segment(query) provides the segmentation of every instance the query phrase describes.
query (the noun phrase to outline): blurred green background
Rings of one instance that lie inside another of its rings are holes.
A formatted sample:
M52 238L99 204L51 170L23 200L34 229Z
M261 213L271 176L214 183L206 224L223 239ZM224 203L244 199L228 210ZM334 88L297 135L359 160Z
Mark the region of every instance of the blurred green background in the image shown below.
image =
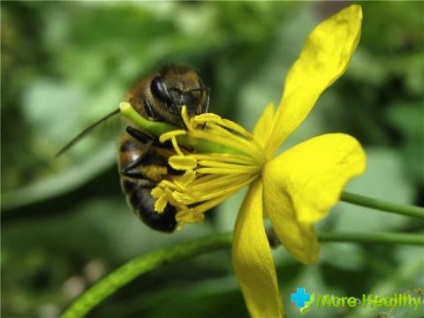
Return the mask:
M195 67L211 90L211 111L237 121L250 130L265 105L272 100L278 104L286 72L298 55L305 37L318 22L345 6L347 2L23 2L1 2L1 117L2 317L56 317L83 290L97 279L135 256L162 246L168 246L207 234L231 230L243 193L237 195L209 214L204 224L188 226L182 231L171 235L157 233L145 227L127 207L120 189L116 160L119 119L111 119L57 160L52 157L68 141L91 123L115 109L134 80L167 63L185 63ZM356 136L365 147L368 155L367 173L349 184L348 191L406 204L424 205L424 108L423 104L424 6L422 2L362 2L364 14L362 38L347 73L322 96L312 113L284 146L290 146L315 135L330 132L344 132ZM308 267L298 264L280 246L274 252L287 317L300 317L298 310L288 299L296 287L304 287L310 292L359 297L372 293L387 296L404 292L414 295L413 288L424 285L424 253L422 247L340 244L322 243L320 263ZM134 281L91 312L91 317L248 317L232 268L228 249L163 268ZM319 225L319 231L423 232L423 222L341 203L334 208L330 216ZM375 308L371 310L313 309L309 317L376 317L379 313L392 317L424 317L423 305L418 313L409 308Z

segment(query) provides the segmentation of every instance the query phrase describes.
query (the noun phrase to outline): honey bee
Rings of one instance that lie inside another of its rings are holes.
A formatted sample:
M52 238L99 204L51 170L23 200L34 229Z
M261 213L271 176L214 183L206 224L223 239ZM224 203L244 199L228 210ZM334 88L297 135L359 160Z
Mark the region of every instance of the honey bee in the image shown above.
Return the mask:
M154 210L155 199L151 195L151 190L161 181L179 173L168 166L168 157L173 154L172 147L169 143L160 144L158 138L133 126L131 122L125 120L126 130L121 137L118 161L119 165L121 186L129 205L137 216L152 229L164 232L173 232L176 226L176 208L168 204L163 212L159 213ZM188 115L192 116L207 112L209 104L209 90L195 71L190 67L178 65L171 65L163 68L158 72L150 75L136 82L125 98L140 115L149 120L165 122L184 129L184 124L181 117L181 107L186 104ZM57 155L59 155L68 149L77 141L98 124L120 112L116 110L92 125L86 129L65 146Z
M154 209L155 199L151 196L150 192L160 181L176 172L169 167L167 162L169 157L171 145L160 145L157 139L135 128L131 124L126 128L127 134L122 138L120 149L119 164L121 175L121 186L127 198L128 203L143 222L153 229L166 232L172 232L176 226L175 216L176 212L175 208L168 204L163 213L157 213ZM158 73L153 74L138 82L130 91L127 97L128 101L139 114L147 119L169 123L184 129L184 124L181 118L181 109L183 105L187 106L188 115L192 116L207 112L209 104L209 92L198 75L193 69L183 66L169 66L164 68Z

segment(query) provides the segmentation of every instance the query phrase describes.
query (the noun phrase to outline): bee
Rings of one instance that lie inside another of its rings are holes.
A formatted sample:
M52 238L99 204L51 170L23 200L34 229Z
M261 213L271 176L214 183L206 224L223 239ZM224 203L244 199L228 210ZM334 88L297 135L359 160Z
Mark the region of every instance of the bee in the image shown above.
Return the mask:
M149 192L162 180L177 172L173 171L167 162L172 152L170 152L171 144L161 145L157 139L130 125L126 129L127 134L123 137L120 146L119 164L121 175L121 186L126 196L128 203L143 222L153 229L166 232L172 232L176 226L175 216L176 212L175 208L168 204L162 213L157 213L154 209L155 200ZM199 76L193 69L183 66L169 66L164 68L159 72L151 75L137 83L130 91L127 97L128 101L139 114L149 120L165 122L184 129L184 124L181 117L181 109L183 105L187 106L188 115L192 116L207 112L209 104L209 91Z
M151 196L151 190L163 180L179 173L168 166L168 157L173 154L171 143L160 144L158 138L138 129L130 122L124 119L125 131L121 137L120 142L118 161L119 165L121 187L128 203L134 212L146 225L155 230L166 232L174 232L177 223L175 218L176 208L168 204L161 214L154 210L155 199ZM177 65L170 65L136 82L134 86L130 89L125 99L140 115L149 120L165 122L181 128L185 128L181 115L181 106L186 105L189 117L208 112L210 94L208 89L194 69L187 66ZM119 108L86 129L65 146L57 155L61 154L68 149L89 131L100 123L112 116L119 113Z

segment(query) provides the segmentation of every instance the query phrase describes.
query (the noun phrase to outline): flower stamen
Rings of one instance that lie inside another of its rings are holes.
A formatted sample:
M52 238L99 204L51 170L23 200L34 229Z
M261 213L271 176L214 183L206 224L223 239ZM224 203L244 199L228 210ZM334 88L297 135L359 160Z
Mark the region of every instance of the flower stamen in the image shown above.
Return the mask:
M177 210L176 218L180 229L184 224L200 222L204 219L203 213L224 201L230 196L259 177L265 158L263 147L255 139L253 135L238 124L214 114L208 113L189 118L185 105L180 113L187 130L176 130L160 135L160 142L171 141L175 154L169 158L169 165L176 170L184 171L184 175L171 175L152 190L152 196L157 199L155 207L160 212L164 210L166 204L172 204ZM225 152L220 153L215 151L198 153L189 150L186 146L182 147L180 141L182 135L188 145L206 142L214 145L214 149L226 148Z

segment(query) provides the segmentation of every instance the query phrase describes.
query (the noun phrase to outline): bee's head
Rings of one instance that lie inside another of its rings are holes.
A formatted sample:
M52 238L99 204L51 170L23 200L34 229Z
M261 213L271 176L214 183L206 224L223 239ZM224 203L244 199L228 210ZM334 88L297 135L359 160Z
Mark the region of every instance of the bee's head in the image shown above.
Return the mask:
M139 107L135 107L141 114L149 119L166 122L180 127L184 126L181 117L181 109L183 105L187 106L188 115L192 116L207 112L209 101L209 90L204 86L203 82L194 70L188 67L182 66L169 66L162 69L159 73L149 77L149 82L144 81L145 88L140 90L141 94L138 98Z

